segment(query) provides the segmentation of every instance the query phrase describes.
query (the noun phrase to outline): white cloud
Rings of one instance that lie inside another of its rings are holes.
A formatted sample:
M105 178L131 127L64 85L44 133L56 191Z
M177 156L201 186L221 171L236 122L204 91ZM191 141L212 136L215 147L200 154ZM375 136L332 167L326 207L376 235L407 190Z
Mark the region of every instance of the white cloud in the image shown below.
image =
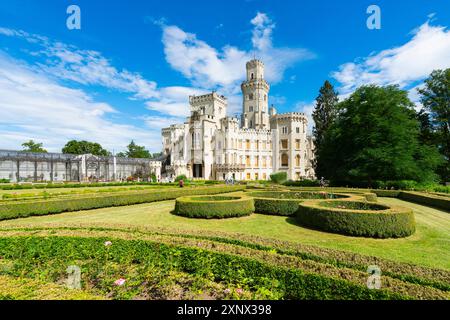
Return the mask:
M445 27L439 26L432 26L427 22L412 32L413 36L411 40L401 46L375 53L365 58L359 59L353 62L346 63L340 66L338 71L333 73L333 77L341 83L340 92L345 95L353 91L361 85L370 83L379 85L396 84L403 88L407 88L413 86L416 82L424 79L435 69L447 68L450 67L450 33Z
M133 94L132 98L139 99L158 98L157 84L153 81L149 81L143 78L140 74L126 70L118 70L99 52L91 50L83 50L71 45L56 41L52 41L45 37L39 35L31 34L21 30L16 30L5 28L0 28L0 34L7 36L22 38L31 43L38 45L41 49L37 51L32 51L29 53L35 57L42 57L45 59L44 63L37 63L37 65L43 72L56 78L74 81L86 85L98 85Z
M259 13L250 21L253 26L252 37L253 48L248 51L243 50L231 45L227 45L220 49L216 49L198 38L196 34L186 32L177 26L161 24L163 32L162 40L167 62L176 70L192 81L193 85L208 89L217 88L226 95L239 92L239 84L245 77L245 63L255 55L264 61L266 68L266 77L269 82L275 83L282 80L285 70L299 61L314 58L313 54L306 49L296 48L277 48L273 46L272 35L275 25L265 13Z
M144 129L136 126L116 123L108 119L108 115L118 114L116 109L106 103L96 102L82 90L77 90L65 87L37 71L31 66L21 61L14 59L5 53L0 51L0 139L2 148L17 149L25 140L32 139L43 142L50 151L60 151L61 147L70 139L84 139L101 143L106 149L123 150L132 138L154 151L160 151L160 131Z

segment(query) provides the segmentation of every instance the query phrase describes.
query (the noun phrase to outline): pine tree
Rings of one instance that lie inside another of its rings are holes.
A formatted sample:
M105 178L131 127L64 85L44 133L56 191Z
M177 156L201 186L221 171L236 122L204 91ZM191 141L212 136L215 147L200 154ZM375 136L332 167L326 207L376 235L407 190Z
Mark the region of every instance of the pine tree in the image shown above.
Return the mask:
M313 130L316 158L314 165L317 177L327 176L325 164L321 162L321 155L326 133L337 116L338 95L331 83L327 79L320 89L319 94L316 100L315 108L312 114L313 119L315 124Z

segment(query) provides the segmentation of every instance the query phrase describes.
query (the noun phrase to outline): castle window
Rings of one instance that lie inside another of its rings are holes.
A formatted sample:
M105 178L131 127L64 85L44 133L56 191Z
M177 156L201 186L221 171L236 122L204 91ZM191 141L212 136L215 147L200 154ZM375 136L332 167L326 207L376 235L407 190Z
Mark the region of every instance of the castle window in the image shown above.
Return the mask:
M295 142L295 147L298 151L300 148L300 139L296 139Z
M281 163L282 167L288 167L289 165L289 158L287 154L282 154L281 159Z
M300 128L298 127L296 127L296 133L300 133Z
M288 141L287 139L283 139L282 141L281 139L281 145L282 149L288 149Z
M246 149L249 150L250 150L250 140L246 140Z
M254 121L250 120L250 128L253 128L253 122Z
M264 101L267 101L267 95L264 95Z
M246 175L246 180L250 180L251 179L251 175L252 174L248 173Z
M259 180L259 174L257 173L255 173L255 180Z
M287 134L288 132L288 128L286 127L282 127L282 134Z
M254 73L251 73L251 78L253 81L254 77Z
M259 156L256 156L255 159L255 167L259 167Z
M300 155L296 155L295 164L296 162L296 167L300 167Z
M250 93L249 96L249 100L253 100L254 96L253 93Z
M250 106L249 108L249 112L253 112L254 110L253 106Z
M250 157L251 156L246 156L246 166L249 167L251 166Z
M263 157L263 167L266 168L267 166L267 158L265 157Z

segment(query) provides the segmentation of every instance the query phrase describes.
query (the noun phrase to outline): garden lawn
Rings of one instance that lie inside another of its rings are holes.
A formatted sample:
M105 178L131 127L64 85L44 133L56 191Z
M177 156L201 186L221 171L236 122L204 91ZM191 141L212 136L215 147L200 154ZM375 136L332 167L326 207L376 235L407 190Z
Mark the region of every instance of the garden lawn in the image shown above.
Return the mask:
M415 234L409 237L400 239L376 239L351 237L312 230L298 226L292 218L254 214L248 217L244 217L220 220L201 220L177 216L171 213L174 208L175 201L166 201L122 207L116 207L44 216L39 216L0 222L0 228L25 227L89 226L123 228L127 227L150 228L162 228L197 232L202 230L249 234L269 238L319 246L323 247L350 251L366 255L370 255L397 261L450 270L450 214L442 211L392 198L379 198L380 203L409 207L413 209L416 217L417 229Z

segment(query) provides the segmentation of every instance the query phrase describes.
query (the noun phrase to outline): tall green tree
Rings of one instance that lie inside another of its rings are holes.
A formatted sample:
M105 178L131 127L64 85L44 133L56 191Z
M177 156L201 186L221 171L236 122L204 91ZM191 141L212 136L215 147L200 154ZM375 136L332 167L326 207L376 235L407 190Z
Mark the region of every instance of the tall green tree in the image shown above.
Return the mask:
M321 177L326 173L326 169L320 157L322 148L324 143L325 134L337 117L337 113L338 95L331 83L327 79L321 88L320 88L318 97L316 98L315 107L312 116L314 123L313 134L316 153L317 156L314 165L317 176Z
M72 154L92 154L98 156L110 156L111 154L110 152L105 149L98 143L90 142L84 140L82 141L72 140L68 142L65 145L62 150L63 153Z
M30 140L26 142L22 143L23 151L27 152L46 153L47 153L47 150L43 148L43 143L39 143L32 141L34 140Z
M421 101L425 109L430 112L432 122L435 132L436 145L444 160L443 164L437 169L442 181L446 182L450 181L450 68L443 70L434 70L426 81L424 87L417 90L421 96Z
M151 153L147 150L146 150L144 146L140 146L135 143L133 139L130 144L127 147L127 151L125 151L125 155L129 158L151 158Z
M372 85L360 87L348 98L339 104L340 114L325 135L324 144L321 155L321 159L327 166L327 175L333 182L357 185L372 185L377 180L398 180L435 181L436 177L434 171L440 160L437 150L431 146L419 144L419 126L413 104L409 99L406 91L401 90L396 86L379 87Z

